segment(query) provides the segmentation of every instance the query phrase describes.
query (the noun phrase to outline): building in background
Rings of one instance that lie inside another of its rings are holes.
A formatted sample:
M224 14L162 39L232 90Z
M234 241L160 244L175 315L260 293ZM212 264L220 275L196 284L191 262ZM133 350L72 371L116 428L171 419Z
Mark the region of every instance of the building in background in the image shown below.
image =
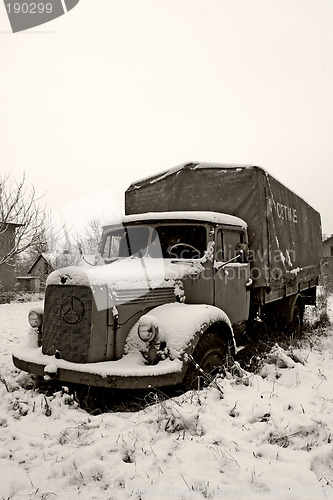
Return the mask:
M0 262L8 253L15 245L15 231L19 224L7 223L5 229L0 223ZM14 290L15 280L15 262L12 258L10 261L6 263L0 264L0 291L10 291Z
M45 290L46 282L48 275L55 270L61 268L68 266L77 265L88 267L95 265L95 255L81 255L78 253L73 253L66 251L59 253L43 253L39 254L25 275L16 277L19 291L42 292Z
M323 241L322 245L323 249L322 256L325 257L333 257L333 233L332 235Z
M326 288L331 291L333 291L333 234L324 240L322 244L322 249L321 270L321 284Z
M18 285L19 283L18 289L21 291L26 291L35 292L44 291L47 277L55 268L54 261L52 254L41 253L36 259L27 272L27 274L23 276L17 276L16 278Z

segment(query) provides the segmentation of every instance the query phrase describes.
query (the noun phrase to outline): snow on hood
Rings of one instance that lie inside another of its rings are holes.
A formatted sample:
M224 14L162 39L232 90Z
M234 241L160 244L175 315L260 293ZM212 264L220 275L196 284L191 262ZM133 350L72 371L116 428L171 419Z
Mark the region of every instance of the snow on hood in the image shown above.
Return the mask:
M110 264L88 268L72 266L57 270L51 273L47 280L47 286L52 285L63 285L90 286L90 287L107 285L110 290L142 289L151 289L159 287L173 287L176 281L190 275L196 275L204 270L201 261L187 260L181 261L177 261L170 259L155 259L147 257L141 258L132 257L120 259Z

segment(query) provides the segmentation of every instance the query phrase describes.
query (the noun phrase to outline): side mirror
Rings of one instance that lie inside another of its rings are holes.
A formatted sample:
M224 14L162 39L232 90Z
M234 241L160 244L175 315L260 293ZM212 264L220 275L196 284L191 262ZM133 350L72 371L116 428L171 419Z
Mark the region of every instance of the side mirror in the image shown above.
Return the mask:
M245 253L244 250L240 249L242 250L239 250L237 254L239 261L243 263L244 262L246 261Z

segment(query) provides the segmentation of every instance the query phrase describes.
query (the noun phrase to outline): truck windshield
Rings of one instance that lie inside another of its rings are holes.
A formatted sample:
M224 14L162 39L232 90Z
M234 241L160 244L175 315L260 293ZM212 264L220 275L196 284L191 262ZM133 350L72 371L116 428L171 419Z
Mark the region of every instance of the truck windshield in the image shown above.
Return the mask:
M197 259L202 257L207 247L206 232L206 228L201 225L184 224L182 225L164 225L156 226L154 232L153 236L159 243L162 255L164 258L185 259ZM155 240L152 239L152 247ZM154 257L152 251L150 256Z
M136 256L142 256L146 254L150 235L150 228L146 226L133 226L131 227L122 227L111 231L107 234L102 253L102 257L105 259L115 259L123 257Z
M206 229L203 225L185 224L173 225L158 225L154 227L135 225L112 229L107 233L102 250L102 257L107 261L125 257L134 256L138 257L149 256L153 258L192 259L197 259L202 257L206 249L207 241L207 234Z

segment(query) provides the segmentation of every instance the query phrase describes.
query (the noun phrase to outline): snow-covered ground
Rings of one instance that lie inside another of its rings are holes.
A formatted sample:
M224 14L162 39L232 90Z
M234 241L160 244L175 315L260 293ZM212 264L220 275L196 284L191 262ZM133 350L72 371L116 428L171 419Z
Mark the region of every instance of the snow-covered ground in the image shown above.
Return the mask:
M306 343L301 350L294 348L291 357L277 347L269 362L263 365L260 374L255 375L241 371L219 381L221 391L214 386L199 393L191 391L180 397L157 403L137 413L110 413L93 416L80 409L65 391L49 397L24 387L30 378L16 370L11 361L11 352L27 331L27 315L32 303L0 304L0 478L0 499L45 500L173 499L206 498L239 500L244 498L289 499L333 497L333 396L331 386L333 379L333 342L332 329ZM330 315L333 320L333 297L330 301Z

